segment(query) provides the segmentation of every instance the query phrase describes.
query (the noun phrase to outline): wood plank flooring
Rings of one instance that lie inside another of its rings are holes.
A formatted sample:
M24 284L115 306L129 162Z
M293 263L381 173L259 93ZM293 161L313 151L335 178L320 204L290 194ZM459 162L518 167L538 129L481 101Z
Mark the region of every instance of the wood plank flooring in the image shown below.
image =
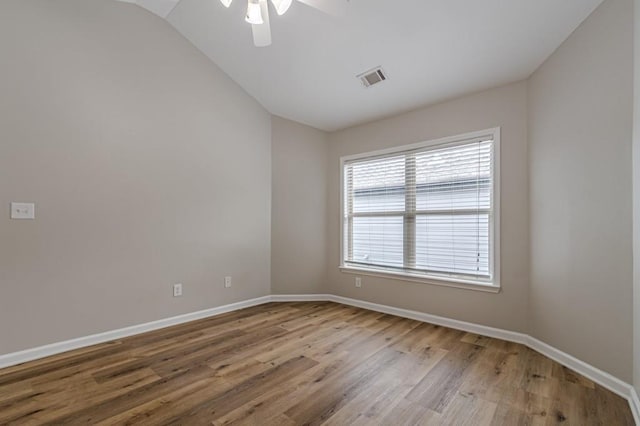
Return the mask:
M90 347L0 370L0 424L193 425L470 425L633 425L632 415L626 401L580 375L523 346L442 327L329 302L307 303L267 304Z

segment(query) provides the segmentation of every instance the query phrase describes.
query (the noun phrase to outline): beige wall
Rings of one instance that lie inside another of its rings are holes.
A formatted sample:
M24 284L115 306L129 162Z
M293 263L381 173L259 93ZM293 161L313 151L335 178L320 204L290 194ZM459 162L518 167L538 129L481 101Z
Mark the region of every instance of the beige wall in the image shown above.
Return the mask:
M0 354L269 294L270 290L270 115L164 21L133 5L110 1L61 0L3 0L0 4L0 282ZM32 201L36 203L36 221L8 220L10 201ZM184 283L184 297L171 297L171 283ZM233 287L225 290L222 277L233 275Z
M632 0L606 0L559 48L534 74L529 82L529 122L531 273L530 303L532 334L538 339L631 383L632 329L631 146L632 74Z
M526 323L528 276L528 206L526 118L526 84L522 82L494 89L430 107L330 134L328 215L329 221L328 260L328 292L369 301L521 332L526 331ZM338 268L340 261L340 202L339 161L341 156L360 153L501 126L501 171L502 175L501 194L501 246L502 254L501 271L502 291L497 294L382 278L362 276L363 288L354 288L354 275L340 272Z
M633 134L633 184L634 200L633 213L634 279L634 302L633 313L634 335L633 368L634 373L633 382L638 393L640 394L640 0L634 0L634 7L634 111Z
M327 134L319 130L274 116L272 120L272 242L271 247L272 261L271 272L272 294L312 294L323 293L326 279L326 214L328 159Z

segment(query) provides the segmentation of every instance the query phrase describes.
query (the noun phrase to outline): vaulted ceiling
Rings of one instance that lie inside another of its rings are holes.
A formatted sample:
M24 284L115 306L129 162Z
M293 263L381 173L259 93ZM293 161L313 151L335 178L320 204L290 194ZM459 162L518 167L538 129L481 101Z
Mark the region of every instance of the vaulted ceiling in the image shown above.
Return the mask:
M125 0L142 6L163 17L221 68L271 113L325 130L335 130L413 109L465 94L527 78L603 0L346 0L346 14L341 17L328 15L295 0L286 15L271 14L272 46L259 48L253 45L250 25L245 22L246 0L235 0L227 10L219 0ZM356 75L380 65L389 76L383 83L365 89Z

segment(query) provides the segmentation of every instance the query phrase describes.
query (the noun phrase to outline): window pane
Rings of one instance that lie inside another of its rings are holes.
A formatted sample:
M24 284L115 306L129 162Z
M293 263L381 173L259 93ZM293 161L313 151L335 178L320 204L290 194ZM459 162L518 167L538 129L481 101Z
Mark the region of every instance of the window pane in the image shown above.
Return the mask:
M353 257L351 261L361 263L383 266L403 267L403 217L399 216L392 216L390 217L357 217L353 219Z
M364 161L352 165L353 210L355 213L370 212L403 211L405 202L405 162L404 155L380 159Z
M483 276L489 276L489 214L451 215L419 215L416 219L416 268L432 271Z
M418 185L416 189L416 206L417 210L435 210L450 211L464 209L474 210L490 208L490 199L491 183L489 179L479 181L451 181L447 183Z
M486 141L433 150L416 154L416 209L421 210L430 210L489 209L491 205L491 141Z

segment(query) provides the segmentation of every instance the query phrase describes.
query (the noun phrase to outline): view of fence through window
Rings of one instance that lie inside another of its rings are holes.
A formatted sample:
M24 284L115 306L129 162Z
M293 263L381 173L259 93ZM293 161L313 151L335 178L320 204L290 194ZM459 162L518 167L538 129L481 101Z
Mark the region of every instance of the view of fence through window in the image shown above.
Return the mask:
M349 161L344 165L344 263L409 270L490 278L490 240L492 208L492 160L493 140L482 139L443 147L427 148L382 157Z

